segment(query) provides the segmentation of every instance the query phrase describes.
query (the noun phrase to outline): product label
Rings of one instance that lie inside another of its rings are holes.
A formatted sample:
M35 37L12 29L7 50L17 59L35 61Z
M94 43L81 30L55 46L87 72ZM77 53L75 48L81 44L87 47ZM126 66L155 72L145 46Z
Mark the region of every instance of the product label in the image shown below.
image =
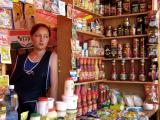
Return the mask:
M120 79L122 80L126 80L126 74L120 74Z

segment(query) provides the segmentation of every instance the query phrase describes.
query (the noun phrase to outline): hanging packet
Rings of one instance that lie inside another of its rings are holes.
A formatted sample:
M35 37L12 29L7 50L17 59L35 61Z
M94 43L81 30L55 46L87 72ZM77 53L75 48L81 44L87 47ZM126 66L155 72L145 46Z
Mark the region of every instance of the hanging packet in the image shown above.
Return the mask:
M34 0L34 4L35 6L34 5L35 9L43 9L44 4L44 0Z
M12 0L1 0L0 3L0 7L4 8L8 8L12 9L13 8L13 4Z
M10 45L4 45L0 47L1 57L1 63L7 64L11 64L11 58L10 49Z

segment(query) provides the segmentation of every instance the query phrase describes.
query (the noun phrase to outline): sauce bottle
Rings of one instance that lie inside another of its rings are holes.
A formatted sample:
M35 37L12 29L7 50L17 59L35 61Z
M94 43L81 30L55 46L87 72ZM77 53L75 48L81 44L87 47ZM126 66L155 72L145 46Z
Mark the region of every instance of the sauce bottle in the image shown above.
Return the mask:
M146 81L146 79L144 67L144 62L145 62L143 58L141 61L140 69L139 80L139 81L143 81L142 82Z
M125 60L123 59L121 63L121 70L120 79L122 80L126 80L126 73L125 64Z
M130 77L129 75L131 81L134 81L136 76L135 73L134 60L131 60L131 64L130 71L131 69L130 73Z

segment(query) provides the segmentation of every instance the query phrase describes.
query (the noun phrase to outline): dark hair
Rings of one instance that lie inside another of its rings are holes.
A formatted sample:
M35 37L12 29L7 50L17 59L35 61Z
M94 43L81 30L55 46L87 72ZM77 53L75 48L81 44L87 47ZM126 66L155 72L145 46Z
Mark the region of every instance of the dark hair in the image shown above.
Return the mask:
M37 23L39 24L35 24L32 28L30 32L31 37L40 27L43 27L47 29L49 34L49 38L51 36L51 32L49 27L46 25L42 23Z

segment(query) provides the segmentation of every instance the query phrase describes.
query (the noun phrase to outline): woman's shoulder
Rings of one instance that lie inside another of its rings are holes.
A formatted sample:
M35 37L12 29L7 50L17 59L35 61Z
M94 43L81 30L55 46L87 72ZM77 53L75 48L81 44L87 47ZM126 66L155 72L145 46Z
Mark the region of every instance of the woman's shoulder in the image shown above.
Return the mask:
M57 58L57 53L54 51L51 52L50 60L50 64L54 62L57 62L58 56Z

